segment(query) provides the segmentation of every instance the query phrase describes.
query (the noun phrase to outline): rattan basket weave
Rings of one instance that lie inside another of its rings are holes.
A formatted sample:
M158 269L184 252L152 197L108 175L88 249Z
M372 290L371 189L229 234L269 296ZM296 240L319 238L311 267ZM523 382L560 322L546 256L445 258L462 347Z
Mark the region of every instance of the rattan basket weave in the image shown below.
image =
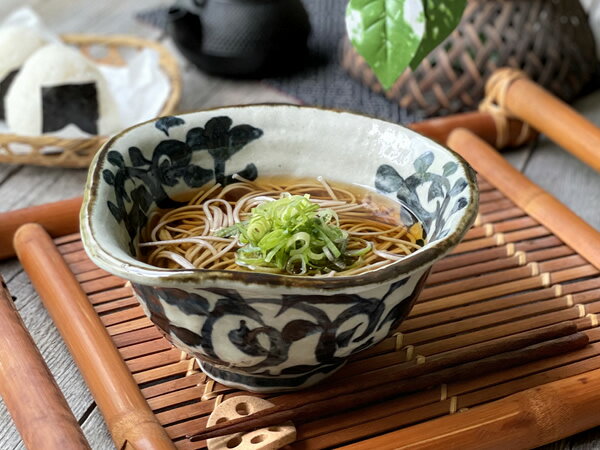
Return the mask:
M588 23L586 14L578 0L470 0L458 28L420 64L415 71L408 69L385 94L391 100L413 112L420 112L425 116L450 114L475 109L484 95L485 82L495 69L505 66L521 69L532 79L568 102L576 97L597 73L598 66L593 35ZM346 39L342 44L341 64L354 77L375 91L382 93L383 89L364 60L353 48Z
M51 136L24 136L13 134L0 134L0 163L26 164L78 168L88 167L95 153L107 138L106 136L97 136L89 138L70 139ZM155 42L124 35L103 36L74 34L60 36L65 43L78 47L88 57L99 63L119 66L124 64L126 52L137 51L147 48L155 50L159 56L159 65L169 80L170 92L161 110L159 115L167 115L173 112L181 96L181 85L179 68L175 59L166 48Z

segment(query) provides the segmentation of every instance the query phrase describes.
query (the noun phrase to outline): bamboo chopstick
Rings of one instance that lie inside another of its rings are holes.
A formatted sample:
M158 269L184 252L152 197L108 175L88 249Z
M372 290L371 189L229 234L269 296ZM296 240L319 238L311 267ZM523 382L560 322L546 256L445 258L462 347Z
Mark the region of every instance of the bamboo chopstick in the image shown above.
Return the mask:
M39 224L27 224L18 229L15 235L14 245L20 260L80 369L106 421L116 446L119 450L128 443L137 449L175 449L173 444L148 406L139 389L83 291L59 253L47 232Z
M65 450L88 449L90 448L84 435L45 362L20 317L4 282L0 275L0 317L2 324L0 328L0 393L27 448L32 449Z
M200 440L282 423L291 420L296 422L331 415L337 411L355 408L447 382L456 378L462 378L491 372L499 369L517 365L584 347L588 342L588 338L584 333L576 333L512 350L499 353L489 352L493 355L481 359L481 352L471 352L470 357L477 353L477 360L469 359L465 363L465 353L457 352L435 358L431 358L433 362L426 362L420 365L413 363L402 372L395 373L394 381L384 383L379 376L377 384L366 389L329 398L313 401L297 407L288 408L277 406L246 417L211 427L199 434L189 438L193 440ZM561 333L574 329L569 325L561 329ZM549 328L537 336L547 335ZM537 335L531 332L530 338ZM452 367L457 361L460 365Z
M542 224L596 267L600 269L600 233L576 215L569 209L555 198L536 185L515 169L500 155L486 143L465 129L459 129L452 132L449 138L448 145L463 156L474 168L485 176L519 207L528 214ZM522 81L518 80L513 86ZM571 129L569 134L574 134Z

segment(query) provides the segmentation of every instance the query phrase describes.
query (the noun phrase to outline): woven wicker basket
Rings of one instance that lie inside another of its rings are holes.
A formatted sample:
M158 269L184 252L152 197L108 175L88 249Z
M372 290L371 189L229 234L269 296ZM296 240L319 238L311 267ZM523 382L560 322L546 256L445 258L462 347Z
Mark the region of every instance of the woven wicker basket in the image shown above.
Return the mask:
M95 153L108 137L104 136L73 139L50 136L24 136L13 134L0 134L0 163L26 164L78 168L88 167ZM175 59L166 48L155 42L124 35L104 36L72 34L60 36L65 43L77 47L88 57L99 63L118 66L125 63L124 55L126 51L137 51L147 48L153 49L158 53L160 66L169 80L170 88L170 93L161 110L159 115L167 115L173 112L181 96L181 85L179 68Z
M532 79L568 102L575 98L597 73L598 66L593 35L588 23L586 14L578 0L471 0L468 4L459 27L419 65L415 71L408 69L384 95L408 110L425 116L450 114L474 109L483 97L485 81L497 68L505 66L521 69ZM376 92L382 93L383 89L362 57L358 55L348 41L344 40L342 44L341 64L351 75Z

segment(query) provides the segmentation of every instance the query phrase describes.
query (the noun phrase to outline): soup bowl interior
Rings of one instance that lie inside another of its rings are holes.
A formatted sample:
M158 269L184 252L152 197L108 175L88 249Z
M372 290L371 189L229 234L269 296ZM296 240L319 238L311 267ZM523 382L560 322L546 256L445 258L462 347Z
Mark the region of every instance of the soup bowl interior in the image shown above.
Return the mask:
M225 108L162 118L130 128L108 141L97 155L91 167L82 207L81 230L84 247L95 264L112 273L131 281L140 303L150 318L175 345L196 357L205 373L226 384L256 391L295 389L315 383L341 366L348 356L376 344L390 334L410 311L431 265L458 244L475 218L478 197L475 176L465 161L451 151L399 125L355 114L287 105L258 105ZM236 182L235 173L246 179L284 175L291 178L317 178L354 184L384 194L400 203L421 221L427 237L425 246L398 262L360 275L315 278L246 271L170 269L156 268L141 261L138 244L154 210L180 207L202 187L215 182L225 185Z

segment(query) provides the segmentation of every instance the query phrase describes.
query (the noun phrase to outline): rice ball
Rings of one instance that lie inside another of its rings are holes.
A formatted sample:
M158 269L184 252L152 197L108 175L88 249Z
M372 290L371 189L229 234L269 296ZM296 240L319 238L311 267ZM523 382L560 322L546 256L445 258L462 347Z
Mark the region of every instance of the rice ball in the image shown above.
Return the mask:
M49 44L38 50L27 60L11 85L5 99L6 119L11 132L24 135L37 135L59 131L69 125L75 125L82 131L90 134L109 135L121 129L118 108L110 93L106 81L96 66L78 51L62 44Z
M4 97L18 70L29 56L46 43L36 30L23 26L5 26L0 29L0 119L4 119Z
M44 39L40 36L36 30L23 26L7 26L0 28L0 81L4 79L9 73L19 68L30 55L45 44Z

